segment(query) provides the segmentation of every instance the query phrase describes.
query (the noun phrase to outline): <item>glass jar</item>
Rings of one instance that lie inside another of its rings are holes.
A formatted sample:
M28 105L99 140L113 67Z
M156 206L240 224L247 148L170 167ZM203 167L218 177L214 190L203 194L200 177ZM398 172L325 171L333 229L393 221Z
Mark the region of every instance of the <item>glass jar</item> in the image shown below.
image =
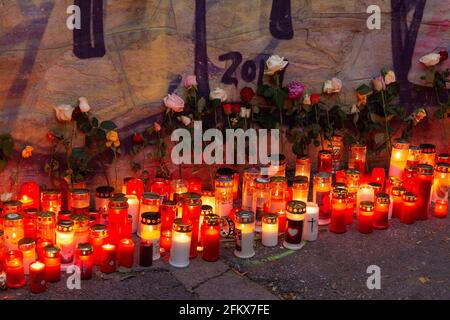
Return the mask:
M364 175L366 171L365 166L366 168L366 159L367 147L364 145L358 144L354 144L350 146L348 164L348 168L351 169L357 169L360 173L360 174Z
M359 209L358 222L358 231L365 234L374 232L373 231L373 227L374 209L374 202L370 201L362 201L359 206L360 210Z
M79 243L76 249L75 260L75 265L79 268L80 272L81 280L88 280L92 278L93 264L93 249L91 243Z
M233 208L233 180L229 177L223 176L216 178L215 185L215 204L216 214L220 216L220 217L224 217L228 216Z
M132 178L128 180L127 180L125 184L125 193L128 198L128 195L132 195L136 196L139 200L144 192L144 184L142 180L137 178Z
M417 214L416 220L424 220L428 219L429 215L429 209L433 179L433 166L426 164L417 165L418 170L418 174L415 179L413 189L413 193L417 194L417 204L416 202L417 210Z
M102 224L98 224L91 227L90 228L89 238L89 242L92 246L93 252L93 262L96 266L101 264L101 247L108 242L108 235L107 226Z
M396 177L389 177L387 181L386 188L386 193L390 194L393 187L399 186L403 186L403 179Z
M42 211L53 212L57 215L58 215L61 210L62 202L62 194L60 190L52 189L47 189L49 190L44 190L41 195L41 201Z
M399 218L401 217L401 213L403 202L403 196L407 189L401 186L396 186L391 189L391 193L392 201L391 199L392 205L392 212L391 217L394 218Z
M163 200L169 200L170 196L170 184L168 180L160 178L157 178L152 181L150 188L150 192L158 194Z
M340 188L335 188L332 193L331 214L331 218L329 228L330 232L341 234L347 232L347 214L348 190Z
M74 224L72 221L68 221L64 220L57 223L56 230L56 237L55 246L59 248L61 257L61 264L65 265L72 264L74 259L75 250L75 246L74 239L75 241L74 228Z
M23 214L17 213L9 213L4 216L4 240L5 250L8 251L14 250L18 250L18 243L20 239L24 238Z
M46 291L47 287L47 285L45 279L45 264L39 261L34 261L30 266L29 286L31 292L36 294L41 293Z
M406 166L414 166L420 163L421 148L418 146L410 146L409 149L407 161Z
M117 253L118 266L121 267L127 268L129 269L133 267L134 259L134 251L135 245L132 239L130 238L124 238L119 241Z
M260 177L260 168L252 167L250 167L244 171L243 175L242 198L242 208L245 210L252 210L253 195L253 191L255 184L255 182L256 178Z
M73 225L74 231L74 244L75 248L78 244L82 243L85 243L89 241L89 225L90 221L88 216L84 214L74 214L70 216L70 220L73 222L74 226Z
M445 218L447 217L449 205L448 204L448 200L436 200L434 210L434 216L437 218Z
M280 213L281 215L285 215L286 202L287 182L287 178L280 176L274 176L270 178L270 183L271 199L269 212L274 213Z
M307 176L295 176L293 180L292 189L292 200L302 201L306 203L307 201L308 203L309 185L309 180Z
M30 238L23 238L19 240L18 245L18 249L21 251L23 258L24 275L29 275L29 270L30 264L32 264L37 259L36 250L36 244L34 239Z
M115 197L110 199L109 207L108 212L108 228L109 240L111 244L117 244L120 239L126 237L127 226L128 216L128 199L125 197Z
M178 199L181 194L188 192L188 187L186 182L184 181L186 180L178 179L174 179L176 180L171 180L170 193L170 199L176 201L174 202L178 202L180 200Z
M374 211L373 224L374 229L383 230L383 229L387 229L389 226L389 214L390 198L388 194L387 193L379 192L375 197Z
M128 206L128 215L130 216L129 223L129 233L131 234L136 232L140 234L139 226L140 212L141 214L140 208L140 204L143 198L142 197L139 201L139 197L135 194L128 194L126 195ZM158 199L160 199L159 197L158 195Z
M101 258L100 271L107 274L112 273L116 271L117 262L117 254L116 245L109 243L107 243L101 246Z
M107 186L101 186L97 188L96 187L95 207L98 211L100 215L101 218L100 223L102 223L106 224L107 222L108 210L108 206L110 198L112 198L115 190L113 187Z
M223 167L225 168L219 168L216 172L216 179L220 177L228 177L232 179L233 183L233 200L235 200L238 198L239 186L239 173L235 170L231 168Z
M332 173L332 155L331 151L325 150L320 150L318 153L318 172L325 172Z
M436 163L445 163L450 164L450 154L445 153L441 153L436 156Z
M204 223L204 227L202 231L202 241L203 251L202 256L203 260L210 262L214 262L219 260L220 252L220 216L212 214L205 215Z
M313 200L319 207L319 225L327 225L330 223L331 213L331 199L332 181L332 177L330 173L321 172L314 175L313 182Z
M265 214L262 218L262 236L261 234L262 245L268 247L274 247L278 245L278 234L279 230L278 225L278 215L276 214ZM286 222L286 217L285 220Z
M23 257L22 253L18 250L11 250L6 252L5 259L6 283L7 288L21 288L25 286L26 282L24 274Z
M299 157L296 159L296 163L295 176L304 176L308 177L308 181L310 181L311 167L311 160L309 156L302 156L304 157Z
M250 211L245 211L243 210L236 213L235 220L236 224L235 226L236 230L235 235L235 246L234 255L240 258L252 258L255 254L254 246L255 226L255 214Z
M9 213L21 213L23 209L22 208L22 204L20 201L16 201L12 200L13 201L10 201L3 203L3 207L2 214L3 216Z
M374 195L375 195L380 192L383 190L381 189L383 189L381 184L377 182L371 182L368 184L374 191Z
M344 141L343 136L339 135L333 135L331 138L331 147L333 168L333 172L335 172L341 170L343 165L342 160L343 159Z
M44 257L43 261L46 267L46 282L56 282L60 281L61 277L61 262L60 249L52 245L47 245L44 249Z
M432 144L422 144L418 147L420 147L421 151L419 163L422 164L426 164L431 165L433 168L435 164L436 152L436 146Z
M138 226L137 227L137 235L140 236L141 234L141 226L140 222L142 218L142 214L145 212L158 212L160 211L161 201L161 197L159 194L155 193L144 193L142 196L139 217L136 217ZM134 216L133 219L135 219Z
M27 238L31 238L35 240L36 238L36 219L38 211L37 209L33 208L28 208L30 209L25 209L23 213L24 217L23 223L24 225L24 237Z
M191 245L190 256L191 259L197 257L198 253L197 248L198 243L199 225L202 204L201 199L201 195L196 193L188 193L183 197L182 212L182 219L186 221L190 221L192 225Z
M210 189L206 189L208 190L202 190L201 200L203 205L210 205L213 209L214 212L215 210L215 191Z
M406 166L409 155L409 149L410 145L406 140L398 139L394 141L392 149L390 161L389 176L403 177L403 172Z
M346 170L345 171L345 182L349 192L353 194L357 192L359 188L360 182L360 174L359 170L355 169L348 169Z
M350 193L349 191L347 201L346 219L346 223L347 225L351 225L353 222L353 218L355 210L356 200L356 193Z
M432 195L431 201L434 203L438 200L444 200L448 201L450 185L450 164L448 163L438 162L440 163L436 163L435 168L433 180Z
M293 200L293 201L288 202L286 209L287 215L287 230L285 234L285 238L282 246L292 250L297 250L301 248L301 242L302 240L304 223L306 215L306 203L301 201L297 201Z
M418 166L416 165L414 166L409 166L405 169L403 179L403 186L406 188L407 192L412 192L415 182L416 178L418 174Z
M44 239L41 238L36 241L36 249L38 257L39 260L43 262L44 260L45 253L44 252L45 247L49 245L51 245L54 243L50 240Z
M415 221L418 214L417 198L418 198L416 194L409 192L405 192L407 193L404 193L402 198L403 200L400 218L400 222L406 224L413 224Z
M364 184L359 187L356 198L356 205L358 209L357 212L359 216L360 210L360 206L361 202L368 201L373 203L375 200L375 192L374 188L370 185L368 184Z
M61 210L57 216L56 221L69 220L71 220L71 216L73 215L73 211L69 210Z
M308 202L306 205L306 211L304 227L302 239L303 239L307 241L316 241L318 236L318 224L319 212L319 208L317 204L312 202Z
M253 201L252 210L255 214L255 221L256 231L259 232L261 231L262 217L265 213L269 213L271 205L271 197L270 180L264 177L260 177L255 180L255 185L253 193Z
M213 215L213 210L211 206L209 205L202 205L201 208L201 210L199 222L198 243L199 252L203 250L202 239L202 238L204 231L203 229L206 227L205 221L205 217L211 215Z
M177 210L176 203L170 200L164 200L160 207L161 219L161 248L167 251L170 251L171 245L172 232L173 222L176 217Z
M172 240L171 251L169 261L170 265L175 267L182 268L189 266L189 261L190 247L192 231L192 224L181 219L177 217L174 221L172 233Z
M146 212L142 214L141 221L142 230L141 237L141 241L146 242L152 243L153 248L152 249L152 259L156 260L160 258L160 248L161 226L161 215L157 212Z

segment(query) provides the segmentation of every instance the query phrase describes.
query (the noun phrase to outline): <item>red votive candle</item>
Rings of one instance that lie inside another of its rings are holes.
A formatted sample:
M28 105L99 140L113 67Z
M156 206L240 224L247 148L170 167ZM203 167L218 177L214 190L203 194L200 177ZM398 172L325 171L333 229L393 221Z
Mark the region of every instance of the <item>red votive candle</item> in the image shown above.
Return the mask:
M23 255L21 251L17 250L11 250L6 253L5 258L6 284L8 288L20 288L24 286L26 282L24 274Z
M29 283L30 291L35 294L45 292L47 288L47 283L45 277L46 273L45 264L39 261L36 261L31 264L29 268L30 272L29 277Z
M44 248L49 245L51 245L54 243L50 240L42 238L41 238L37 240L36 245L36 249L38 256L38 261L39 259L42 263L44 260L44 256L45 256L44 252Z
M400 218L401 216L402 207L403 203L403 196L406 191L406 188L401 186L396 186L391 189L392 198L393 202L392 207L392 218Z
M379 183L382 187L382 189L385 184L385 172L384 168L373 168L371 176L371 182L375 182Z
M326 172L331 173L332 171L332 155L331 151L325 150L320 150L318 153L318 172Z
M45 278L47 282L56 282L60 281L61 275L61 262L60 249L52 245L47 245L44 249L44 261L46 272Z
M345 189L339 188L334 189L332 194L331 213L331 219L329 228L330 232L341 234L346 232L347 230L346 215L347 217L347 207L348 191Z
M188 181L188 192L197 193L201 194L202 192L202 181L200 178L196 177L192 178Z
M346 223L347 225L351 225L353 223L353 219L355 208L355 203L356 193L349 193L348 196L347 200L346 213Z
M386 229L389 227L389 211L390 199L388 194L381 192L376 195L375 198L374 216L373 225L374 228L379 230Z
M196 193L186 193L183 198L182 213L182 217L183 221L190 221L192 224L192 235L190 249L190 259L197 257L198 253L197 247L198 245L199 223L201 212L202 201L201 200L201 195Z
M112 273L116 271L116 246L108 243L101 246L101 260L100 271L103 273Z
M437 218L446 218L448 213L448 201L446 200L436 200L434 210L434 216Z
M140 245L139 258L139 265L143 267L148 267L152 266L153 260L153 241L149 241L143 240L141 239Z
M93 262L93 252L92 245L89 243L81 243L79 244L78 244L75 256L75 261L76 267L77 265L80 270L81 276L81 280L88 280L92 278Z
M426 164L417 165L418 170L418 174L414 181L413 191L417 196L417 212L416 220L424 220L428 219L429 213L429 208L431 193L433 178L433 166Z
M101 247L108 242L108 233L106 225L101 224L97 224L90 227L89 242L92 246L93 252L93 263L96 265L101 265Z
M416 219L418 206L417 205L417 196L413 193L407 192L403 194L403 201L401 213L400 217L400 221L405 224L410 224L414 223Z
M365 234L374 232L373 231L373 225L374 207L374 203L371 201L362 201L360 204L360 209L358 217L358 231Z
M205 216L203 233L202 237L203 249L202 259L206 261L213 262L219 260L220 250L220 219L218 215L208 215Z
M118 248L118 265L119 267L132 268L134 260L134 247L135 247L134 243L132 239L124 238L119 241Z
M33 208L29 208L29 209L24 210L24 218L23 222L24 226L24 238L30 238L34 240L36 240L36 223L37 209Z

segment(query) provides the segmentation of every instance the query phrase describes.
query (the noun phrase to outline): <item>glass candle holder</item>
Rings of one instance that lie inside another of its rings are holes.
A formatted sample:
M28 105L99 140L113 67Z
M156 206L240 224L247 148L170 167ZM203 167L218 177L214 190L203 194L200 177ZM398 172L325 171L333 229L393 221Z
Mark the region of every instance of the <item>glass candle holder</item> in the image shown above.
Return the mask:
M230 211L233 209L233 180L229 177L221 176L215 179L215 213L221 217L229 216Z
M60 249L61 260L61 264L65 265L72 264L74 259L75 251L75 243L74 224L71 220L67 221L65 220L57 222L56 231L56 237L55 246Z
M26 280L24 274L23 257L22 253L18 250L11 250L6 252L4 260L5 260L6 281L6 285L8 288L12 288L16 289L25 286Z
M47 245L44 249L44 257L43 261L45 265L46 269L46 282L56 282L60 281L61 277L61 262L60 249L52 245Z
M202 181L200 178L196 177L192 177L188 182L188 192L191 193L196 193L201 194L202 192Z
M53 212L57 215L61 210L62 202L62 194L60 190L54 189L50 189L42 191L41 196L41 205L42 211Z
M20 240L18 246L20 251L21 251L23 258L24 275L28 275L29 274L29 270L30 264L32 264L37 259L36 250L36 244L33 238L24 238Z
M253 201L252 210L255 214L255 221L256 231L261 232L262 217L265 213L269 213L271 205L271 197L270 180L264 177L260 177L255 180L255 184L253 194Z
M380 192L383 190L381 189L383 189L381 184L377 182L371 182L368 184L374 191L374 195L375 195Z
M345 171L345 182L348 189L349 193L355 193L358 191L360 184L360 174L359 170L355 169L348 169L346 170Z
M101 250L101 260L100 271L107 274L112 273L116 271L116 245L109 243L102 245Z
M97 188L96 187L95 207L98 211L100 215L100 219L99 223L107 224L108 211L108 207L110 198L112 198L115 190L113 187L107 186L101 186Z
M201 211L200 215L199 224L198 243L198 247L201 252L203 249L202 238L204 231L202 228L206 227L205 221L205 217L210 216L208 215L213 215L213 208L209 205L202 205L201 207ZM219 226L219 230L220 232L220 228Z
M331 151L327 150L320 150L318 153L318 172L325 172L332 173L332 155Z
M118 266L121 267L127 268L131 268L133 267L134 259L134 251L135 245L132 239L128 238L124 238L119 241L118 245L117 254L117 258Z
M242 208L245 210L252 210L253 195L253 191L255 184L255 182L256 178L260 177L260 168L252 167L250 167L244 171L243 175L242 198Z
M331 213L331 196L332 182L332 178L331 174L325 172L321 172L314 175L313 180L313 202L317 203L319 207L319 225L327 225L330 223Z
M153 263L153 244L151 241L147 241L142 239L140 240L139 259L139 265L143 267L151 267Z
M212 262L219 260L220 252L220 216L212 214L209 214L205 216L202 233L202 241L203 251L202 256L203 260L207 261Z
M350 193L349 191L347 200L346 219L346 223L347 225L351 225L353 222L353 218L355 210L355 205L357 193Z
M278 245L278 215L276 214L264 214L262 220L262 235L261 237L262 241L262 245L268 247L273 247Z
M141 234L141 226L140 222L142 218L142 213L147 212L158 212L160 211L161 203L161 196L156 193L148 192L143 194L141 199L141 203L139 212L139 217L135 217L139 219L137 223L138 224L137 229L137 233L139 237ZM134 220L133 223L134 225Z
M190 254L190 259L195 258L198 254L197 246L198 246L199 223L200 219L202 203L201 200L201 195L196 193L187 193L183 196L182 207L182 219L186 221L190 221L192 224L191 249Z
M348 168L351 169L357 169L360 173L360 174L364 175L366 171L365 166L366 168L366 159L367 147L364 145L358 144L354 144L350 146L348 164Z
M387 229L389 226L389 214L390 198L388 194L387 193L379 192L375 197L374 211L373 224L374 229L383 230L383 229Z
M150 188L150 192L158 194L163 200L169 200L170 196L170 184L168 180L160 178L157 178L152 181Z
M172 232L173 222L176 217L177 210L176 203L170 200L164 200L160 207L161 219L161 242L160 244L161 248L167 251L170 251L171 246Z
M383 168L373 168L370 180L372 182L379 183L382 189L384 188L385 184L385 169Z
M333 135L331 138L331 144L332 160L333 172L335 172L341 170L343 165L342 160L343 159L344 141L343 136L339 135Z
M407 192L403 194L403 201L400 218L400 222L406 224L413 224L415 221L418 214L417 211L418 207L417 206L417 197L414 193L408 192Z
M405 169L403 179L403 186L406 188L407 192L412 192L414 187L415 181L418 174L418 165L414 165L416 166L409 166Z
M32 182L26 182L21 185L20 190L20 196L19 198L22 203L22 208L25 209L32 208L39 209L40 207L40 189L39 185L35 182L30 181Z
M206 189L208 190L202 190L201 200L203 205L210 205L213 209L214 213L215 211L215 191L210 189Z
M303 231L306 214L306 203L301 201L297 201L293 200L293 201L288 202L286 209L287 213L287 230L285 234L285 238L282 246L292 250L297 250L301 248L301 243L303 235Z
M280 214L280 216L285 217L286 200L287 186L287 178L280 176L274 176L270 178L270 186L271 198L269 212L274 213Z
M410 145L406 140L398 139L394 141L392 148L391 157L390 159L389 176L403 177L403 172L406 166L409 155L409 149Z
M374 188L371 185L365 184L359 187L356 198L356 205L358 209L357 214L358 212L358 216L360 212L360 204L365 201L374 202L375 200L375 192Z
M394 218L398 218L398 220L401 216L402 207L403 203L403 196L407 189L401 186L396 186L391 189L392 207L392 212L391 217Z
M445 153L441 153L436 156L436 163L445 163L450 164L450 154Z
M391 194L391 191L393 187L399 186L403 186L403 180L402 178L394 177L389 177L386 184L386 193Z
M340 188L335 188L332 193L331 212L331 219L329 227L330 232L341 234L347 232L347 214L348 190Z
M153 255L153 260L156 260L160 258L160 248L161 226L161 215L157 212L147 212L142 214L141 223L142 230L141 237L141 241L152 243L153 247L152 251Z
M365 234L374 232L373 231L373 227L374 207L374 202L370 201L362 201L359 206L360 210L359 209L358 222L358 231Z
M108 214L108 226L109 242L112 244L117 244L119 240L126 237L127 226L128 216L128 199L125 197L114 197L110 199Z
M40 212L37 214L36 225L36 233L37 239L44 239L49 240L53 243L55 240L56 218L56 214L53 212Z
M73 211L74 213L81 214L85 213L89 210L90 204L90 194L88 189L73 189L70 191L69 200L69 209Z
M440 162L435 164L434 173L432 191L432 196L431 200L433 203L439 200L444 200L448 201L450 185L450 164L448 163Z
M8 251L14 250L18 250L18 243L20 239L24 238L23 214L17 213L9 213L4 216L4 240L5 250Z
M138 231L138 220L140 216L140 201L138 196L134 194L128 194L126 195L128 208L127 209L127 221L129 221L130 225L128 226L127 233L132 233ZM128 216L131 216L131 219L128 219Z
M292 200L302 201L306 203L307 201L308 203L309 184L309 180L307 176L295 176L293 180L292 189Z
M7 201L9 202L4 202L3 205L0 216L0 227L3 231L4 224L3 220L5 215L9 213L22 213L22 203L19 201Z
M276 176L285 176L286 166L286 156L283 154L272 154L268 156L270 160L270 165L268 169L268 175L269 177Z
M172 235L172 242L169 261L170 265L175 267L182 268L187 267L189 264L190 247L192 231L192 224L179 218L174 220Z
M31 266L30 267L29 284L31 292L36 294L40 293L45 292L47 288L47 284L45 278L45 264L39 261L36 261L29 265Z
M91 244L93 251L93 262L96 266L101 264L101 247L108 242L108 235L107 226L102 224L98 224L90 227L89 242Z
M298 157L296 160L295 176L304 176L308 177L308 181L310 181L311 169L311 160L309 156L305 156L303 157Z
M73 215L73 211L69 210L61 210L57 216L56 217L56 222L64 220L71 220L71 216Z
M227 177L233 180L233 200L236 200L238 196L239 188L239 173L235 170L231 168L225 167L217 169L216 174L216 179L220 177Z
M35 240L36 240L36 225L37 213L38 213L37 209L33 208L28 208L30 209L25 209L23 213L24 217L23 223L24 225L24 237L27 238L31 238Z
M432 144L422 144L418 147L420 147L421 151L419 163L422 164L426 164L431 165L433 168L435 164L436 152L436 146Z
M54 243L50 240L41 238L36 241L36 250L37 252L38 258L42 263L44 260L45 253L44 251L45 247L49 245L51 245Z
M255 226L255 214L250 211L245 211L243 210L236 213L235 220L235 226L236 230L235 235L235 246L234 255L240 258L252 258L255 254L254 246Z
M303 240L309 241L313 241L317 240L318 234L319 208L317 204L312 202L308 202L306 206L306 211L304 227L303 232Z
M420 162L421 148L418 146L410 146L409 149L407 162L406 166L413 166L419 164Z
M418 174L415 178L414 182L413 191L417 196L417 215L416 220L424 220L428 219L429 215L429 208L431 195L431 191L433 182L433 166L426 164L417 165L418 170Z
M133 178L128 180L127 180L125 184L125 193L128 197L128 195L135 195L139 200L144 192L144 184L142 180L137 178Z
M448 204L448 200L444 200L440 199L441 200L436 200L434 210L434 216L437 218L446 218L448 213L448 209L449 205Z
M180 194L182 194L188 192L188 187L186 182L184 181L186 180L178 179L174 179L176 180L171 180L170 195L170 199L176 202L178 202Z
M90 221L89 217L85 214L72 214L70 217L70 221L72 221L74 225L74 244L75 248L78 244L82 243L85 243L89 241L89 227Z
M81 243L77 245L75 256L75 265L79 268L80 272L81 280L88 280L92 278L93 264L93 249L91 243Z

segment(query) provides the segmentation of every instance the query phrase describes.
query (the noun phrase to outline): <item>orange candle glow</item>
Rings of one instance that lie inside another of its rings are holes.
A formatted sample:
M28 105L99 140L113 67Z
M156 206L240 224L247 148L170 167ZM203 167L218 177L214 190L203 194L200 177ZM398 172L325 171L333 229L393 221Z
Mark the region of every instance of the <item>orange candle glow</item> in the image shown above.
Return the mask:
M389 226L389 212L390 198L388 194L384 193L378 193L375 198L374 219L373 223L373 227L380 230L383 229L387 229Z
M446 200L437 200L435 203L434 212L434 216L438 218L446 218L448 213L448 201Z
M132 268L134 260L134 248L135 246L133 241L134 240L125 238L120 240L118 246L118 265L119 267Z
M332 194L331 213L331 219L329 228L330 232L336 233L338 234L345 233L347 230L346 215L347 217L347 208L348 192L346 189L342 189L334 189Z
M47 286L45 278L45 264L39 261L35 261L34 263L30 264L29 284L31 292L36 294L39 293L46 291Z
M116 246L112 244L103 244L101 248L101 262L100 271L103 273L112 273L116 271Z
M358 217L358 231L361 233L365 233L365 234L374 232L373 231L373 225L374 207L374 203L370 201L362 201L360 204L360 209Z

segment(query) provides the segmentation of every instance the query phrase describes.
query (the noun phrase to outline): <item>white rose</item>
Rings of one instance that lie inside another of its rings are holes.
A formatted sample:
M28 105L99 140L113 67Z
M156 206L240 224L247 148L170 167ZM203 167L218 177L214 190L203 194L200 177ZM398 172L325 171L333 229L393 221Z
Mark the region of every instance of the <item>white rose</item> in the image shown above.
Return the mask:
M189 126L191 122L191 118L183 115L184 116L179 116L178 119L181 123L182 122L185 126Z
M210 94L210 99L213 100L219 100L222 102L226 101L227 99L227 94L224 89L219 88L215 88Z
M331 80L326 80L324 83L323 88L323 92L327 94L331 94L333 90L332 84Z
M81 112L86 113L84 112L89 112L91 108L88 103L88 102L87 98L83 97L80 97L79 100L79 105Z
M289 62L283 57L281 57L277 55L273 55L269 57L269 58L266 62L266 67L264 73L267 75L273 75L277 72L281 71L287 66Z
M180 112L184 110L185 103L183 99L176 94L175 93L173 94L168 94L163 100L166 107L174 112Z
M440 61L441 56L437 53L432 53L428 54L419 59L419 61L427 67L431 67L437 65Z
M323 92L327 94L339 93L342 89L342 81L339 79L334 77L330 80L325 81L324 84L323 88Z
M396 81L396 76L394 72L395 71L390 70L386 73L385 78L385 84L388 85L392 83L395 83Z
M70 105L67 105L63 104L54 107L56 114L56 116L58 120L63 122L70 121L72 118L72 113L74 109L75 108Z
M7 202L11 200L12 198L12 193L3 193L2 195L1 193L1 198L0 200L3 202Z

